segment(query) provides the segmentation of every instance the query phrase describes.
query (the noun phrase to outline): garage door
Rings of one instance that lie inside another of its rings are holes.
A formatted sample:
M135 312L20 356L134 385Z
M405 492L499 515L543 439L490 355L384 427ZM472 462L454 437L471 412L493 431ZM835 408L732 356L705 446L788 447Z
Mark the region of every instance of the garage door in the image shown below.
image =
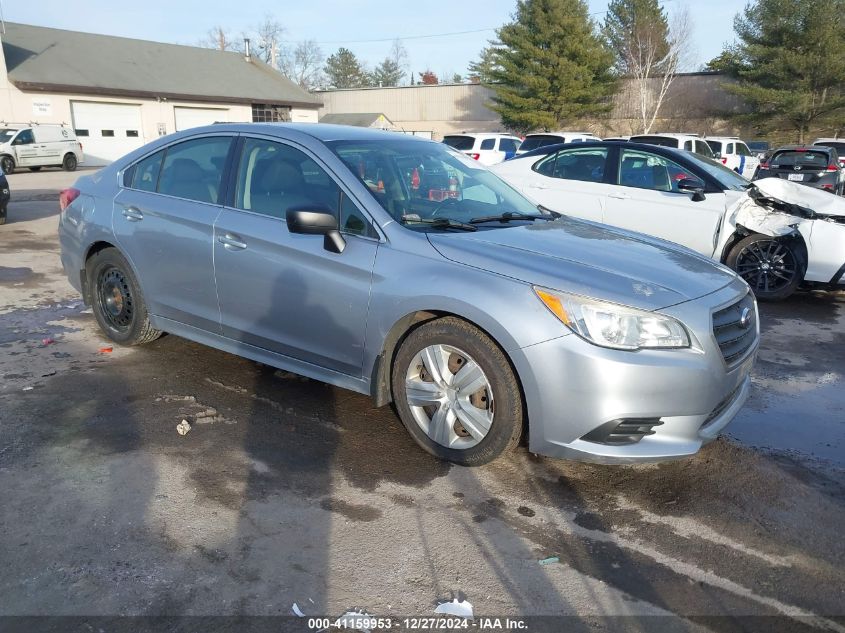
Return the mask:
M144 144L143 132L141 122L140 105L79 101L71 101L71 108L74 128L83 148L85 166L97 166L107 164Z
M202 108L182 107L174 107L175 119L175 130L179 131L211 124L218 122L225 122L229 120L229 109Z

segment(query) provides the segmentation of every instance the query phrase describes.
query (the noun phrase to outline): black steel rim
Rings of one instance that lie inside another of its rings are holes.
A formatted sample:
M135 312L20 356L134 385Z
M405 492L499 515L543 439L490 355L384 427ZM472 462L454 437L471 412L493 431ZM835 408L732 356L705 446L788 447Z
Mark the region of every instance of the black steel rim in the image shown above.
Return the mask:
M134 306L132 294L128 279L120 269L113 267L109 267L100 274L98 284L98 309L108 325L116 330L123 331L127 330L131 325L134 314Z
M758 294L768 294L775 293L791 285L798 273L797 262L791 249L785 245L775 240L761 240L747 245L739 254L737 261L737 272L751 287Z

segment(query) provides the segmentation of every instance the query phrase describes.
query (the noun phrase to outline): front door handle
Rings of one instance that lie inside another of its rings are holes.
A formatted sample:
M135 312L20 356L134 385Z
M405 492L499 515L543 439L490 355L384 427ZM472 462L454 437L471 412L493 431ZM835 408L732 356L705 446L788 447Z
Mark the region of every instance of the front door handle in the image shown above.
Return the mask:
M247 248L247 244L241 240L240 236L230 233L226 233L217 237L219 243L229 250L243 250Z
M142 212L138 208L130 206L123 209L122 214L127 220L134 222L138 221L143 220L144 217Z
M609 192L608 197L621 200L626 200L630 198L631 197L627 194L623 193L610 193Z

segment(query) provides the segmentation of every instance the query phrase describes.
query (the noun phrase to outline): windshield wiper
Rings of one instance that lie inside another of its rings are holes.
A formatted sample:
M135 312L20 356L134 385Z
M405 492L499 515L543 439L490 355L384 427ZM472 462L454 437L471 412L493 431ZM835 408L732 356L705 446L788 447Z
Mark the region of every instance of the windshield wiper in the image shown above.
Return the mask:
M431 218L421 218L414 215L412 216L402 216L401 221L403 224L414 223L420 223L429 225L435 228L451 229L455 229L467 231L478 231L477 227L471 224L445 217Z
M533 215L516 212L507 211L499 215L477 217L469 220L470 224L478 224L497 221L502 223L506 223L515 220L527 220L532 221L541 219L549 221L556 219L556 217L552 215Z

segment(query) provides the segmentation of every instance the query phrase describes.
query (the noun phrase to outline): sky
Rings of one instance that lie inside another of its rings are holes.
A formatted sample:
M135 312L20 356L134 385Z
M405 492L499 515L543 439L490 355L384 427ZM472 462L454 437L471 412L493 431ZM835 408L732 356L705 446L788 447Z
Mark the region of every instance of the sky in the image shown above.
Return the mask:
M242 0L225 2L206 0L146 0L142 2L125 3L112 0L37 0L0 0L3 18L7 21L173 43L195 45L215 26L221 25L234 35L247 31L269 14L285 26L286 41L317 40L326 57L343 45L372 67L387 56L394 38L401 38L409 56L408 70L416 74L429 69L442 78L465 73L467 66L494 35L494 29L510 21L517 0L424 0L415 2L376 0L302 0L296 1ZM694 71L720 53L725 43L733 40L733 17L744 7L744 0L662 0L668 13L683 5L688 7L693 22ZM588 0L594 20L603 21L608 0ZM411 37L478 30L478 32L419 38Z

